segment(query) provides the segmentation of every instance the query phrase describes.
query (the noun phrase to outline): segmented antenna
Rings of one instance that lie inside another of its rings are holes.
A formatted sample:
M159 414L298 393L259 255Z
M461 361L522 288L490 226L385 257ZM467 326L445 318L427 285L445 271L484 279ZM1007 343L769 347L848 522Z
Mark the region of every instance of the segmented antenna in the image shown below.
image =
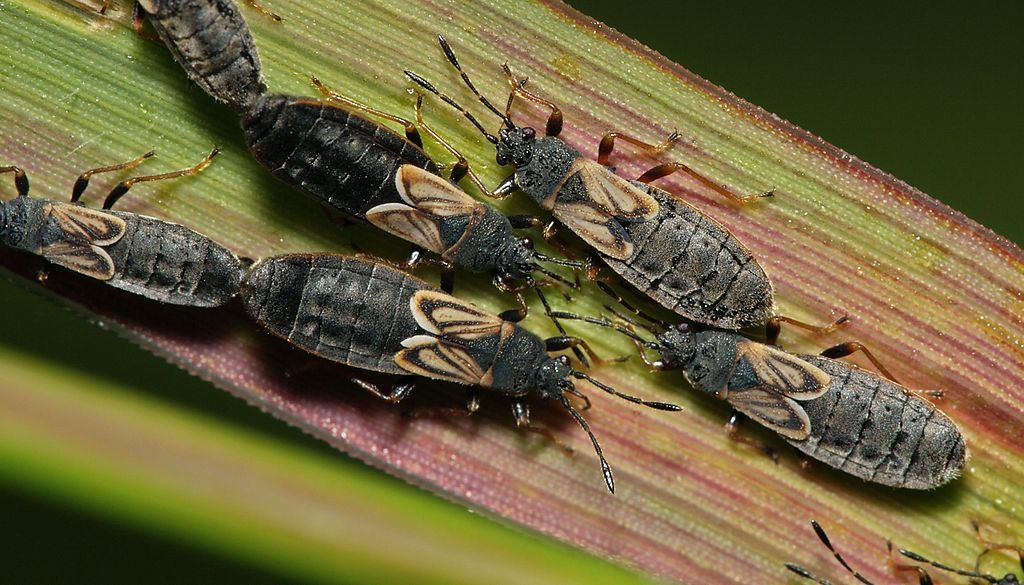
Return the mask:
M568 336L567 332L562 325L556 318L552 317L552 311L546 297L535 282L531 277L527 277L527 281L536 293L544 308L546 314L555 326L559 333L563 336ZM586 367L590 368L590 362L579 348L574 346L572 350L577 359ZM546 272L538 266L537 268L543 272ZM563 278L557 277L561 280Z
M571 374L578 379L585 379L596 387L608 393L628 401L655 409L669 411L681 411L682 407L669 403L657 401L648 401L619 391L595 379L586 373L572 369Z
M657 349L657 344L639 335L634 331L614 323L605 317L598 318L580 315L563 311L553 311L552 316L559 319L568 319L581 321L612 329L642 344L649 349Z
M484 106L502 119L504 124L510 129L515 128L506 112L502 112L497 108L479 92L466 73L462 68L453 50L443 35L438 35L438 40L445 55L448 60L456 69L467 86Z
M984 580L992 584L1015 583L1018 581L1006 582L1008 581L998 579L993 575L979 572L959 569L931 560L911 551L904 549L897 549L900 554L915 561L925 563L940 569L960 575Z
M615 489L614 480L611 469L603 453L603 451L596 437L590 428L588 423L578 411L574 408L566 397L562 395L559 400L563 406L573 417L584 431L586 432L592 443L596 454L600 462L602 473L609 491L614 494Z
M873 583L851 567L833 545L824 530L815 520L811 520L812 526L818 537L822 542L832 553L838 562L860 582L866 585L873 585Z
M412 81L424 89L436 95L443 101L454 108L465 116L487 140L493 144L498 144L498 139L495 135L488 132L474 116L452 98L446 94L440 91L431 83L421 76L409 70L404 70L405 75Z

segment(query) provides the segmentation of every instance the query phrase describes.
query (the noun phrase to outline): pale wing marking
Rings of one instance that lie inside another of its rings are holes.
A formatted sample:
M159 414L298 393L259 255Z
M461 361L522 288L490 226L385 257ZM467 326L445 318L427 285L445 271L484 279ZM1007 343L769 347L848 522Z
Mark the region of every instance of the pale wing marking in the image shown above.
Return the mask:
M113 261L109 254L100 247L78 242L71 242L64 240L39 248L39 254L51 262L87 276L100 280L110 280L115 275L115 269Z
M489 313L440 291L419 290L410 299L410 309L417 323L422 329L436 335L447 336L469 341L498 333L505 322L499 317Z
M625 231L614 219L592 204L583 202L562 203L558 202L553 211L556 218L571 229L598 252L604 255L620 260L627 260L633 253L633 245Z
M396 188L402 199L412 206L424 212L443 217L472 214L475 209L483 205L447 180L421 168L411 165L402 165L396 174Z
M395 356L395 363L401 368L411 373L430 378L465 384L478 385L485 374L480 366L464 348L433 338L433 343L421 345L399 351Z
M805 440L810 434L810 422L805 410L795 401L765 388L750 388L738 391L731 391L728 397L728 402L737 410L747 415L786 438L797 440Z
M412 207L399 203L386 203L374 207L366 212L366 219L375 226L404 240L414 243L430 251L440 254L445 251L437 219L430 215Z
M124 234L127 228L124 220L111 214L82 206L62 203L49 203L49 216L55 220L63 233L71 238L80 239L99 246L109 245L118 241Z
M660 207L656 199L636 185L612 172L595 161L588 159L578 158L573 169L578 171L589 199L599 205L611 215L617 217L651 219L657 215Z
M819 368L794 355L772 346L751 341L737 343L738 358L747 358L762 385L771 388L783 395L789 396L797 400L808 400L819 397L827 391L830 381L830 376Z

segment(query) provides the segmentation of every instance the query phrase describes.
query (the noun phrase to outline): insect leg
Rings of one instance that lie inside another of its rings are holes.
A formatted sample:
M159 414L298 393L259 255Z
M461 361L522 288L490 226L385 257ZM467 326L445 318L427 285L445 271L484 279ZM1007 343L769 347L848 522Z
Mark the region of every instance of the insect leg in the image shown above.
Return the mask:
M657 145L649 144L629 135L619 132L608 132L602 138L599 144L597 162L605 167L614 148L615 139L619 139L647 151L653 155L658 155L664 151L679 139L680 135L677 131L673 131L666 139Z
M933 585L933 581L930 575L924 568L919 566L901 562L896 558L894 549L891 540L887 540L886 544L888 552L888 559L887 563L890 569L890 572L897 576L901 573L912 572L918 575L919 585Z
M836 359L848 356L860 350L875 366L885 377L894 382L899 383L897 379L888 371L866 346L855 340L850 342L840 343L821 352L821 356Z
M517 79L512 72L506 62L503 67L507 80L512 90L507 103L505 116L507 119L515 96L520 96L529 101L534 102L551 109L551 113L547 121L545 132L547 136L556 136L560 134L563 126L563 115L559 107L552 102L536 95L525 89L526 79Z
M9 173L14 173L14 180L18 196L27 196L29 191L29 182L26 173L20 167L14 166L5 166L0 168L0 174Z
M480 409L480 401L478 389L475 387L467 387L466 392L466 396L467 400L465 408L461 409L453 408L423 408L414 410L409 414L417 418L440 417L458 417L463 418L470 417Z
M410 270L414 270L422 266L436 266L440 268L440 288L445 292L451 294L454 289L454 280L455 270L453 264L443 259L431 258L424 256L425 251L418 246L413 245L404 266L391 265L402 271Z
M971 523L978 540L985 549L977 557L975 565L975 571L979 571L981 559L989 552L995 550L1007 550L1015 552L1018 556L1021 566L1023 572L1024 570L1024 547L1006 544L999 544L989 541L983 537L980 530L980 526L977 520L972 519Z
M159 38L143 29L143 26L145 18L145 12L139 2L133 2L132 21L131 27L136 35L146 40L159 42Z
M778 452L773 448L762 442L744 435L740 433L740 426L742 422L747 417L738 411L734 410L725 426L725 430L727 437L731 440L748 446L760 452L771 459L774 463L778 464L779 458Z
M214 157L220 152L218 148L214 148L204 159L192 167L172 172L155 175L135 177L123 181L114 187L108 195L103 204L103 209L111 209L114 204L133 186L138 183L143 182L163 180L173 178L193 175L199 173L209 165Z
M643 319L664 329L669 329L669 324L645 313L632 305L627 301L617 292L604 282L596 281L595 283L601 290L614 299L624 308ZM647 325L640 324L617 313L615 314L629 323L640 326L646 329L651 330Z
M329 88L315 76L311 76L310 79L314 87L330 102L335 102L356 110L387 120L397 123L402 125L407 139L422 148L423 144L422 139L415 124L408 120L382 111L335 92Z
M767 191L759 194L751 195L741 195L704 176L685 164L676 162L670 162L655 166L640 176L637 181L643 183L649 183L677 172L681 172L690 176L709 188L739 204L745 204L762 197L769 197L774 195L774 190Z
M573 348L582 348L588 357L597 364L601 365L610 361L599 357L592 349L586 341L581 338L567 335L556 336L545 340L546 350L550 352L558 351ZM622 360L613 360L617 362Z
M122 163L90 169L80 174L73 186L72 190L71 203L78 202L88 186L92 176L96 174L119 170L129 170L133 169L150 157L155 156L155 150L150 150L142 155L131 160Z
M355 377L350 378L351 381L363 389L386 401L393 403L398 403L409 395L414 389L416 378L411 376L401 376L392 386L389 392L385 392L377 385Z
M529 406L527 402L521 398L513 398L511 402L512 411L517 427L526 431L540 435L569 454L574 454L574 449L559 440L550 429L543 427L538 427L531 424Z
M250 7L258 12L271 19L278 22L282 21L282 17L272 12L256 2L255 0L244 0Z
M464 177L468 176L470 182L485 195L492 198L500 198L501 196L496 194L486 187L470 166L465 156L429 126L423 119L422 110L423 95L418 93L415 109L417 126L421 129L436 142L457 159L457 161L450 174L450 179L453 183L457 183Z
M786 323L816 334L824 335L829 333L849 322L849 318L845 315L826 325L820 326L810 324L785 316L777 315L769 319L765 327L766 337L766 343L773 345L777 342L781 329L782 323Z

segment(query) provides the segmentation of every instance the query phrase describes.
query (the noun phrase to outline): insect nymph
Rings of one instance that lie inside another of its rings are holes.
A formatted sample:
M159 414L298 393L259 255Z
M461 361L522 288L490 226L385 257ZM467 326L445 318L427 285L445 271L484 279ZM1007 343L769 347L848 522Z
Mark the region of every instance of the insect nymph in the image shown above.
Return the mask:
M778 433L794 447L811 457L864 480L899 488L930 489L947 483L959 475L967 459L965 440L957 425L931 403L898 384L869 371L831 357L791 354L771 345L756 342L735 333L712 330L698 330L687 322L668 327L650 340L608 320L555 312L556 318L577 319L616 329L634 339L646 364L658 370L680 370L694 388L725 401L736 410ZM823 353L834 356L851 344L841 344ZM658 352L660 360L648 360L644 350Z
M77 203L91 176L97 173L134 167L153 154L149 153L126 163L85 171L76 183L70 204L29 196L29 183L24 171L15 166L0 167L0 173L14 172L18 196L0 204L0 241L7 246L36 254L53 263L127 291L158 301L173 304L206 307L221 306L237 294L242 267L239 258L231 251L201 234L181 225L134 213L110 210L114 204L135 183L195 174L206 166L215 154L216 150L194 167L175 172L129 179L119 184L106 199L102 210L92 209Z
M630 401L663 410L678 410L677 406L659 402L648 402L622 393L572 368L566 356L551 357L547 352L571 347L573 339L563 338L543 340L519 326L437 290L418 278L378 263L343 256L324 254L299 254L265 259L256 263L244 278L241 297L251 317L269 332L319 357L354 367L402 376L389 392L354 377L353 382L387 401L398 402L410 394L417 376L468 385L468 411L475 411L479 404L476 389L480 387L509 397L518 426L529 426L528 395L557 401L586 431L598 455L609 490L614 491L613 475L586 420L569 401L568 394L583 396L571 380L585 379L604 391Z

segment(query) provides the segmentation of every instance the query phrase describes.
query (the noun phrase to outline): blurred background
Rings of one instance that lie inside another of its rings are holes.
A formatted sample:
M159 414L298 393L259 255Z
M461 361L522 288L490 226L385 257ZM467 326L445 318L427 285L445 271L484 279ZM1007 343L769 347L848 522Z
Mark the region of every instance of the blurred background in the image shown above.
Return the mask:
M666 0L574 0L571 5L640 41L701 76L786 119L945 202L1017 243L1024 242L1023 155L1018 142L1024 131L1024 41L1018 27L1024 20L1024 2L997 2L954 8L886 3L754 2L688 3ZM4 559L19 559L18 567L38 567L41 580L110 581L109 567L118 566L151 582L280 582L283 577L154 532L123 524L0 479ZM324 445L185 374L144 351L10 283L0 280L0 298L4 299L5 324L0 330L0 368L11 353L57 361L60 366L141 391L185 410L195 410L264 437L314 453L328 454L354 473L368 473L384 484L399 484L383 473L369 471ZM61 573L52 559L58 549L60 564L71 573ZM451 514L470 514L452 504ZM67 350L54 356L55 342Z

